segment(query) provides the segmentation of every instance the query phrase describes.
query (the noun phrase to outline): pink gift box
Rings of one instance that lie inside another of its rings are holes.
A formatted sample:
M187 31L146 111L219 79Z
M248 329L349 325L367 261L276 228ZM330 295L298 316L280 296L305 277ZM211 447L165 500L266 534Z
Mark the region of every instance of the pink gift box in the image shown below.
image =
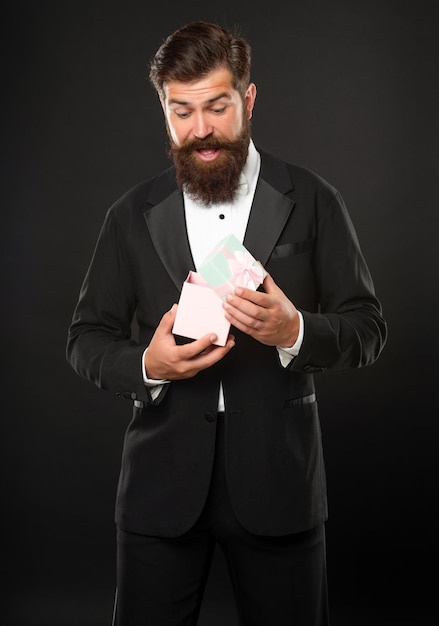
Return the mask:
M186 280L183 285L179 301L178 308L172 332L177 335L194 339L198 339L207 334L214 332L217 336L216 345L222 346L226 344L230 328L230 324L224 316L223 302L221 299L203 278L200 274L190 271Z

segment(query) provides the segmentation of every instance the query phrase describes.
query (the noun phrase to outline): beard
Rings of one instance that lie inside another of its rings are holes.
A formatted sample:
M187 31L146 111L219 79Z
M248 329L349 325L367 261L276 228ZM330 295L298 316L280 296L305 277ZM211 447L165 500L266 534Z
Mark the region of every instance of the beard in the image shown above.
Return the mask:
M207 206L229 203L234 200L239 184L241 174L247 158L250 139L250 120L245 118L241 132L236 140L216 139L210 135L203 139L195 139L179 147L171 142L170 155L174 162L176 169L176 177L178 186L183 190L194 200ZM214 162L202 162L194 152L201 149L221 150Z

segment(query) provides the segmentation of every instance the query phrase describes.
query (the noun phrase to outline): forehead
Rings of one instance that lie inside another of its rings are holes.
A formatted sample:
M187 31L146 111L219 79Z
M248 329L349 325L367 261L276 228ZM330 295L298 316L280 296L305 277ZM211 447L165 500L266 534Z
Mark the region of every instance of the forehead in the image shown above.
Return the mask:
M169 102L183 102L188 103L203 102L217 97L222 94L227 97L231 97L237 93L233 86L233 81L231 72L226 68L219 68L214 70L206 76L198 80L189 82L177 81L170 81L164 84L164 91L165 99Z

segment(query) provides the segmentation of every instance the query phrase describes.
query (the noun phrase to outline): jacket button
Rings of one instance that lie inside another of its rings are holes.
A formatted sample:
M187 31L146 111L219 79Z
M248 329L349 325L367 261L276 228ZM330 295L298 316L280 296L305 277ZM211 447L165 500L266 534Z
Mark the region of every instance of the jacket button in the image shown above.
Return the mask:
M209 422L215 422L216 420L216 415L215 415L210 412L206 412L204 415L205 420Z

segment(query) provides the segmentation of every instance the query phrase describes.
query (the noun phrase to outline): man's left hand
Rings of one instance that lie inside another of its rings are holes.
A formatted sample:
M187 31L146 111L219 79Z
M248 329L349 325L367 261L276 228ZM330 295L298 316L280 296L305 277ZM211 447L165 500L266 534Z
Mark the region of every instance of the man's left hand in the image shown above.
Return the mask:
M236 328L264 344L282 347L290 347L295 343L298 336L300 323L297 310L293 304L276 284L270 275L266 275L263 284L266 293L238 287L232 293L227 296L224 306L226 319Z

